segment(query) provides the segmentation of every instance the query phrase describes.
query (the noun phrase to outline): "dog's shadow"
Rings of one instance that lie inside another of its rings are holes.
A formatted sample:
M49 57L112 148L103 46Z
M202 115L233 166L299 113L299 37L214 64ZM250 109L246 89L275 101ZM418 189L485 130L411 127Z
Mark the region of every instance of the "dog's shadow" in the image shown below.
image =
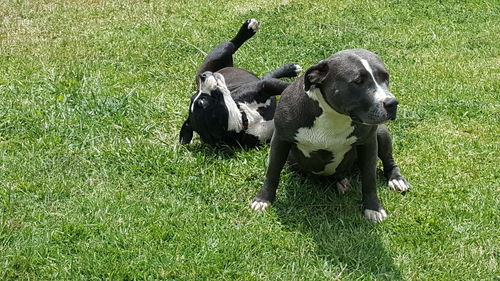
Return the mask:
M192 143L184 147L192 153L200 154L204 156L209 159L229 159L235 157L236 153L239 151L251 150L251 148L240 147L224 145L216 146L216 147L207 145L200 142L196 143Z
M273 204L273 208L278 216L281 223L286 229L294 232L298 231L312 238L316 245L316 254L331 266L341 270L346 278L364 280L368 279L403 280L401 273L395 265L392 258L386 251L376 230L384 225L376 225L367 221L362 215L360 183L356 176L351 178L352 190L342 195L337 192L333 183L321 178L307 177L288 168L283 171L277 197L277 201ZM216 148L200 143L189 145L189 151L201 154L209 160L226 160L234 157L237 153L252 148L226 146ZM377 188L386 188L383 174L379 170Z
M314 178L305 178L301 175L290 172L283 176L281 187L278 192L278 199L273 206L283 226L292 231L299 231L315 240L317 255L334 267L342 270L345 277L364 280L371 279L402 280L401 274L390 255L386 251L376 230L384 225L375 225L367 221L363 216L361 210L361 197L360 184L356 177L351 178L352 190L345 194L339 194L331 183ZM380 187L384 184L380 181L376 184Z

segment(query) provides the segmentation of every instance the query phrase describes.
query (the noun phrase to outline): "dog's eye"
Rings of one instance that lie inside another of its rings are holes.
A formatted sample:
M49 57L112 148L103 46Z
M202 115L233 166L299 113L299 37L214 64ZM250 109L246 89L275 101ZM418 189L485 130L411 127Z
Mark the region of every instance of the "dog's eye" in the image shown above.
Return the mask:
M204 99L198 99L197 102L197 106L203 108L203 109L207 107L208 106L208 102Z
M359 84L358 85L363 83L363 78L360 76L356 77L353 81L355 84Z
M380 72L379 75L380 80L384 82L387 82L388 83L389 78L389 74L386 72Z

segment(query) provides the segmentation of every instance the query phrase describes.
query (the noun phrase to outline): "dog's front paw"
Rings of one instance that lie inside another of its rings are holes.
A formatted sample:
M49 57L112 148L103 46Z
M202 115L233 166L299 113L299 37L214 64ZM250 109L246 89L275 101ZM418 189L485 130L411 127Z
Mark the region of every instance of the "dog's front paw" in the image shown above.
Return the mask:
M392 177L391 177L388 182L388 186L393 190L397 191L404 192L408 191L410 189L410 185L409 184L403 176L399 175L396 176Z
M364 216L370 221L374 223L378 223L381 222L387 218L388 216L385 210L383 209L378 210L378 211L367 209L365 209L364 212Z
M282 71L280 77L295 77L299 75L302 70L301 66L297 64L292 63L288 63L288 64L283 65L281 69Z
M247 28L253 30L254 33L257 32L260 24L256 19L252 18L253 19L248 19L245 24L247 25Z
M250 207L252 210L257 211L264 211L267 207L271 205L271 202L266 200L260 199L256 197L251 201Z
M301 66L297 64L292 64L293 71L295 72L296 76L298 76L302 71L303 70Z

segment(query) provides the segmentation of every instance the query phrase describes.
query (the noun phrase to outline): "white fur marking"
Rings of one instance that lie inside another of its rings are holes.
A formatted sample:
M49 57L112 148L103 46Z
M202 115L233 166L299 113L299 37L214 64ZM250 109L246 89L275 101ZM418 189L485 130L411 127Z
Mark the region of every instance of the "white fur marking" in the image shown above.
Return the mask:
M250 18L250 21L248 25L248 28L254 30L252 31L257 32L259 27L259 23L260 24L256 19L252 18L251 20Z
M194 105L196 101L200 96L203 93L210 95L211 95L211 91L215 89L217 86L217 82L214 76L210 76L202 83L200 83L200 90L197 95L193 100L192 104L191 105L191 112L195 111L194 110Z
M217 85L218 89L222 92L223 96L224 102L228 110L228 130L231 131L240 132L243 128L241 112L239 110L235 102L231 96L230 92L227 88L225 81L222 75L218 73L214 73L214 76L217 81Z
M396 190L395 184L394 184L393 180L392 180L388 182L388 186L393 190Z
M406 191L410 189L409 185L402 180L400 179L401 180L395 179L393 179L388 182L388 186L393 190L398 191Z
M264 211L270 204L269 202L265 202L255 201L251 203L251 209L255 210L256 211Z
M343 159L345 154L351 150L351 146L356 142L357 138L354 136L349 137L355 128L351 125L351 117L338 113L329 106L324 99L319 89L312 89L306 93L311 98L318 101L319 105L323 111L321 115L316 118L311 128L300 128L295 136L297 143L297 148L308 158L313 151L322 149L332 152L333 156L333 161L326 165L323 171L316 174L325 175L331 175L335 173L336 169Z
M378 223L386 219L388 216L384 209L381 209L378 211L366 209L365 208L364 213L365 217L370 221L374 223Z
M203 92L208 92L208 93L216 88L218 84L218 81L217 81L215 76L211 75L202 83L201 88Z
M373 74L373 71L367 60L363 59L361 59L361 62L362 64L369 73L373 80L376 86L375 99L380 102L383 102L386 98L390 98L391 96L387 94L384 90L377 82Z
M302 73L302 69L303 70L301 66L297 64L294 64L295 68L295 73L298 75L301 71Z
M393 185L395 190L401 190L401 186L399 185L399 181L395 179L391 181L393 182L392 183Z
M240 107L246 114L248 121L248 128L246 133L253 135L257 137L261 143L264 143L271 138L274 131L274 120L266 120L259 114L258 110L259 108L268 106L271 104L271 100L269 99L264 103L259 103L255 102L249 103L239 103Z
M194 110L194 105L196 101L200 96L202 93L202 91L199 91L197 95L193 100L192 104L191 105L191 112L195 111Z
M409 189L409 187L403 180L399 180L400 188L401 191L405 191Z

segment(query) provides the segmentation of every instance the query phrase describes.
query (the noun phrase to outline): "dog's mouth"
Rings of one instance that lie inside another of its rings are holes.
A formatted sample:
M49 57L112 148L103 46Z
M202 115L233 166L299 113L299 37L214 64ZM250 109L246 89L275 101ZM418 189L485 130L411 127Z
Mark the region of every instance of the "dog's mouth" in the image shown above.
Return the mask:
M205 72L199 76L200 84L200 88L202 92L209 93L217 89L217 81L215 77L212 72L206 71L208 72Z
M219 73L215 73L208 71L205 72L199 75L200 88L205 89L206 93L207 92L213 91L219 87L221 87L225 86L225 80L223 76Z
M392 121L396 119L396 114L391 114L389 115L385 114L385 116L376 114L367 114L367 118L363 118L356 114L350 112L349 116L354 123L368 125L378 125L383 124L387 122Z

